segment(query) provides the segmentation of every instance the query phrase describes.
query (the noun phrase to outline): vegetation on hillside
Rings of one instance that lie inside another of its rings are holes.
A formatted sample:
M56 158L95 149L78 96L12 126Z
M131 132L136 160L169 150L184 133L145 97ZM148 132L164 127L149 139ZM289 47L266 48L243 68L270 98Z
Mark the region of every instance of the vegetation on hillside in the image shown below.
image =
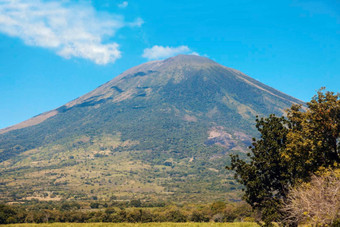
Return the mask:
M89 200L94 199L110 201L112 196L119 200L130 200L136 197L145 201L163 200L168 201L177 201L206 202L229 199L239 199L240 187L230 174L226 177L227 171L221 167L224 163L227 155L223 149L216 147L217 152L206 151L208 152L198 151L195 156L174 158L182 154L171 152L161 152L152 159L148 151L122 150L116 150L117 146L129 146L134 141L122 141L119 135L107 135L99 137L80 137L64 144L52 145L44 148L32 150L17 157L17 161L11 165L7 162L0 163L1 174L0 185L0 202L22 202L33 199L38 199L42 201L75 200ZM203 161L199 156L207 157ZM215 161L210 162L210 158Z
M251 149L253 154L249 154L251 161L248 163L240 158L236 155L232 155L232 160L231 164L228 168L234 170L236 179L245 186L245 191L244 198L255 210L259 212L262 219L268 225L274 221L285 221L290 214L284 207L288 197L292 203L292 187L298 187L298 192L307 187L302 182L308 182L313 179L311 189L316 185L313 174L326 168L337 169L340 163L340 95L320 90L316 96L307 104L307 110L301 110L301 106L294 105L287 111L287 118L271 115L267 118L257 119L257 128L261 134L260 139L254 141ZM311 214L307 207L298 207L302 215L305 211L307 216ZM340 196L340 192L338 188L333 198L336 202ZM335 205L336 212L340 210L340 202ZM316 223L323 223L326 219L316 221ZM331 182L329 186L335 184L337 182ZM330 224L334 221L325 223L323 224ZM294 219L299 222L302 219ZM338 216L332 218L340 218L337 212ZM291 225L295 223L290 222Z

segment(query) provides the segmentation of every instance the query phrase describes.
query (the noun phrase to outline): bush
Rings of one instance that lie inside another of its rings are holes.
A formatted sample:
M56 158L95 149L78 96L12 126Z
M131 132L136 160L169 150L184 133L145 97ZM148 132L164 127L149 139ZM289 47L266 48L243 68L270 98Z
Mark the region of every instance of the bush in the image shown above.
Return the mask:
M190 216L189 215L189 220L193 222L209 222L209 215L204 213L205 212L194 210Z
M90 205L90 206L92 209L96 209L100 207L98 206L101 205L97 202L92 202Z
M0 204L0 224L16 223L16 219L14 217L17 213L17 211L12 207L5 205Z
M288 195L286 204L282 210L288 214L286 220L289 223L309 223L317 226L319 225L324 226L328 225L339 226L335 223L340 219L340 169L335 170L328 170L318 176L316 175L312 176L312 180L308 183L304 183L297 187L291 189Z
M183 214L180 210L176 209L174 210L170 210L166 215L167 221L172 222L186 222L187 220L186 215Z

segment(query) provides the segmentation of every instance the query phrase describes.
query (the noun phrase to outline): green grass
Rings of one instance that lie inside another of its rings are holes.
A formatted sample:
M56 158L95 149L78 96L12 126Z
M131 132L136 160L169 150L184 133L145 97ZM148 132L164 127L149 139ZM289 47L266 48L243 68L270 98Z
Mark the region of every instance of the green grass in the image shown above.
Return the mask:
M183 227L237 227L255 227L259 226L255 223L248 222L245 222L241 223L59 223L45 224L47 223L39 224L17 224L5 225L3 226L18 227L40 227L44 226L53 227L178 227L176 226Z

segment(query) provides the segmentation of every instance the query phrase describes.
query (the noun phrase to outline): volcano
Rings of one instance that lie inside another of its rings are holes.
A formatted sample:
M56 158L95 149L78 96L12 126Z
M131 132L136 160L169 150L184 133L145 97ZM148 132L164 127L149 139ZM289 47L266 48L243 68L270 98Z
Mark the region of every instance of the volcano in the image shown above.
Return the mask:
M303 102L265 85L238 71L221 65L207 58L193 55L180 55L165 60L153 61L131 68L98 88L56 109L41 114L19 124L0 130L0 200L8 201L32 198L43 199L88 199L94 197L105 199L114 197L120 199L161 199L201 201L215 199L238 198L240 186L234 182L232 175L224 168L229 160L229 154L236 153L246 157L252 137L256 137L255 116L281 115L293 104L303 104Z

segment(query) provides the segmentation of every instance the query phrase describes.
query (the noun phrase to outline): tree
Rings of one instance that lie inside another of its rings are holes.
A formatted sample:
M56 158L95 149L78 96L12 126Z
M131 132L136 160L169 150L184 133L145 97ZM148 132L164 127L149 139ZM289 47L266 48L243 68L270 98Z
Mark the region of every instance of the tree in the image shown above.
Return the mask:
M283 212L282 205L286 199L290 188L299 183L309 181L313 173L319 170L320 167L333 167L340 162L340 96L331 92L325 92L322 88L311 101L307 103L307 108L303 109L302 106L294 105L287 111L287 118L271 115L267 118L256 119L256 127L261 135L259 140L254 139L251 148L252 154L249 154L250 162L246 162L242 160L236 155L231 155L231 165L226 168L235 171L235 177L239 182L245 186L245 193L243 198L251 205L253 209L259 212L262 219L268 226L273 221L278 221L283 220L286 214Z
M14 216L18 215L17 214L17 212L13 207L7 206L9 205L0 204L0 224L16 223Z
M226 168L228 168L236 171L235 177L239 182L245 186L245 192L243 199L252 206L253 209L261 212L262 220L267 223L279 219L280 213L280 200L283 198L291 183L291 179L288 173L288 164L281 157L286 147L288 128L286 127L287 121L284 117L277 117L274 115L270 115L269 118L256 119L256 126L262 137L258 140L253 139L252 155L249 154L251 161L248 163L241 159L236 155L231 155L231 166Z
M296 179L308 180L312 173L316 172L321 167L333 166L340 162L340 95L329 92L323 92L325 89L321 89L311 101L307 103L308 108L305 112L301 111L301 106L294 105L288 111L287 116L291 125L290 126L290 130L287 136L287 148L283 156L286 161L290 163L290 171Z
M141 207L142 205L142 203L140 199L135 199L130 201L130 206L135 207Z

